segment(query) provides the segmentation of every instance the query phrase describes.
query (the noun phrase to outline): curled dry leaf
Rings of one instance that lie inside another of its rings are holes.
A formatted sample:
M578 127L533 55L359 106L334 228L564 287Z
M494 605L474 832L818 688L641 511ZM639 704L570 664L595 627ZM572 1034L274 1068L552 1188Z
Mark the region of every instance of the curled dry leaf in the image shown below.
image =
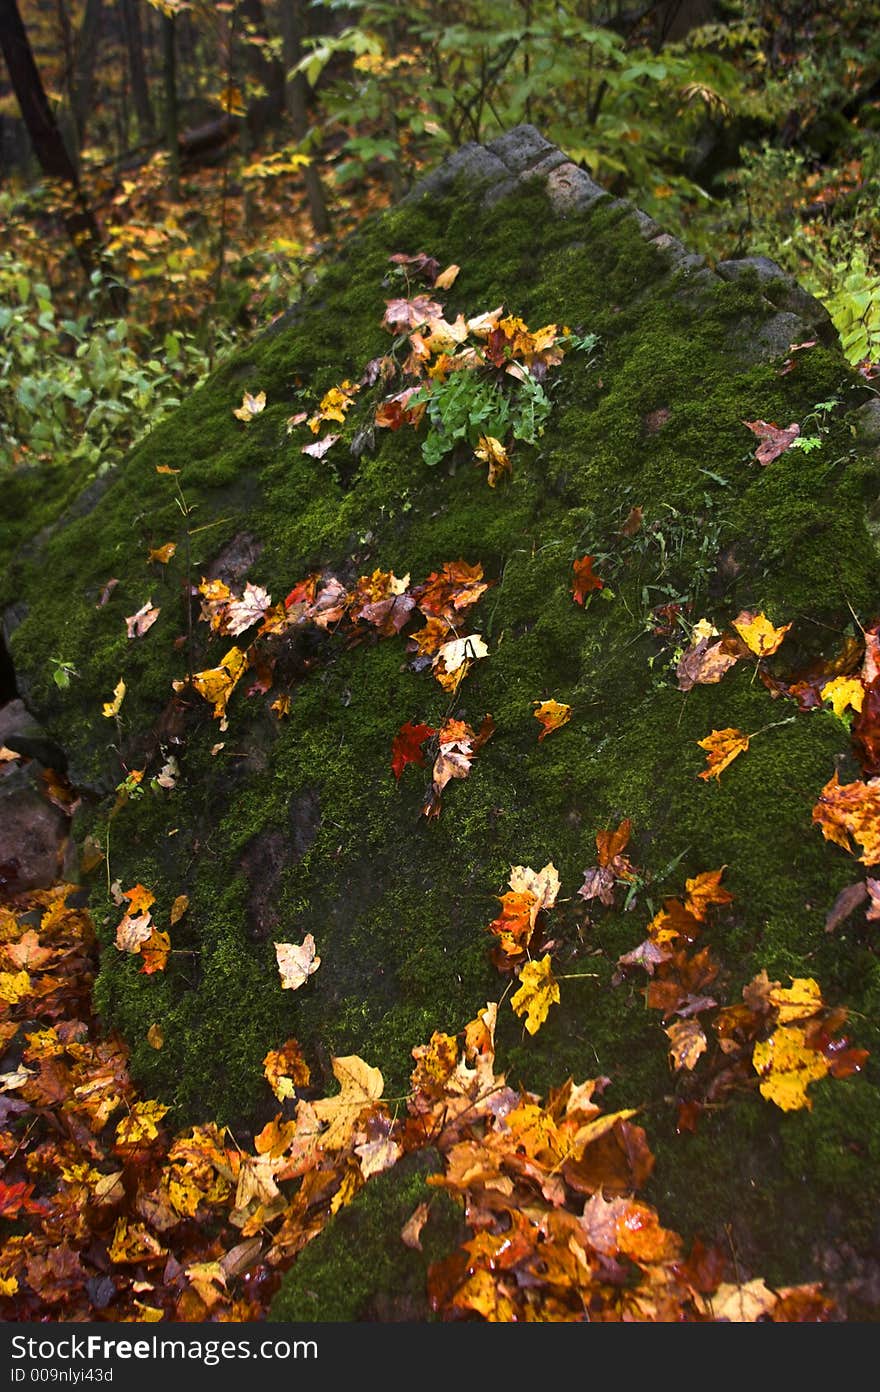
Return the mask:
M322 438L304 446L301 449L301 453L305 454L320 460L340 438L339 434L335 434L331 433Z
M400 1234L402 1242L409 1248L421 1251L422 1247L420 1237L421 1232L427 1221L429 1214L429 1204L425 1200L418 1205L404 1225Z

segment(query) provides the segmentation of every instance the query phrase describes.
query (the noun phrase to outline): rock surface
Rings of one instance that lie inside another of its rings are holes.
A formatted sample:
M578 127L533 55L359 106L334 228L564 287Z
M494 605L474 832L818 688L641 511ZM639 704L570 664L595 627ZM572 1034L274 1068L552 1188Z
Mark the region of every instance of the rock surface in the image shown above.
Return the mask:
M646 1195L687 1238L734 1240L741 1265L779 1282L809 1280L829 1244L864 1257L876 1232L880 975L870 925L854 917L832 936L824 923L836 895L865 870L811 822L812 807L836 768L843 782L861 777L844 719L773 697L743 661L720 682L681 692L674 671L691 624L704 617L722 630L745 608L793 626L769 667L779 681L835 655L880 613L880 582L871 522L880 484L866 385L846 365L822 308L769 261L710 265L625 202L613 198L530 127L459 151L392 212L367 224L298 306L216 373L109 478L16 558L3 592L19 691L63 749L84 801L74 827L102 843L112 814L110 878L152 888L159 925L179 893L190 898L166 973L146 976L112 945L118 909L105 895L106 866L94 870L90 889L104 947L97 999L104 1019L127 1036L138 1078L182 1119L260 1126L275 1108L261 1073L265 1052L296 1036L321 1090L331 1081L330 1056L355 1053L381 1068L392 1096L405 1094L413 1049L439 1030L455 1033L489 1000L500 1000L499 1063L513 1083L543 1094L568 1078L611 1077L613 1105L642 1107L657 1161ZM695 1135L677 1134L677 1106L692 1084L669 1069L667 1019L644 1005L645 976L619 970L664 899L683 894L686 878L721 867L734 900L706 934L722 969L712 989L728 1005L755 975L816 977L827 1000L852 1009L854 1041L873 1053L862 1074L815 1084L813 1108L786 1116L749 1087L705 1111ZM387 300L407 293L388 258L403 251L462 267L443 301L449 321L503 307L535 328L555 322L599 341L547 371L550 415L534 443L513 442L512 475L491 488L467 444L428 464L422 450L426 428L375 429L371 419L384 387L363 374L394 342L381 323ZM282 645L271 674L252 663L220 720L186 684L187 672L216 669L236 639L213 636L190 596L202 578L263 587L277 604L310 575L334 576L344 588L380 569L420 584L449 561L481 566L490 586L471 615L489 650L452 696L413 661L405 639L309 630ZM553 862L564 887L546 930L562 981L561 1002L533 1038L509 1007L510 983L489 961L487 929L513 866ZM391 743L405 721L437 726L451 714L477 727L489 711L496 726L467 779L450 782L439 818L423 816L430 766L391 771ZM596 865L596 834L631 818L635 889L608 908L578 898L585 869ZM316 437L295 419L345 380L363 385L323 460L301 452ZM281 990L273 945L314 936L322 965L300 991ZM716 783L699 779L710 730L765 731ZM762 468L746 421L763 421L817 435L810 451L792 448ZM604 584L582 607L572 599L573 562L589 553ZM551 698L571 706L571 721L539 742L534 705ZM161 615L143 638L128 639L125 620L150 600ZM246 424L233 417L245 391L266 391L267 409ZM62 694L49 677L52 656L80 674ZM138 793L120 805L114 792L130 770L145 771ZM192 515L189 570L176 486ZM117 716L101 713L122 678L127 689ZM150 548L177 543L168 565L147 561ZM181 772L171 788L157 780L172 754ZM145 1038L154 1020L164 1024L161 1052ZM98 604L108 578L119 580L108 603Z

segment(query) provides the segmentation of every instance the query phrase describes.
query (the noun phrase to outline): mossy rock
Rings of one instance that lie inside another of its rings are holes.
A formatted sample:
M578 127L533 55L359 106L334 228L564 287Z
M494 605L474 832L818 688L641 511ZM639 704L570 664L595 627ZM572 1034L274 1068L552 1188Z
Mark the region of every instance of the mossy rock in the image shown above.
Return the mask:
M391 1169L373 1178L304 1250L283 1280L270 1308L269 1320L285 1322L426 1322L434 1318L427 1297L428 1268L467 1238L462 1209L444 1192L428 1185L427 1177L442 1172L442 1158L436 1150L429 1149L406 1156ZM419 1248L404 1243L400 1233L420 1205L425 1205L426 1221L419 1234Z
M507 985L489 960L487 930L512 865L557 865L564 890L550 929L562 974L561 1002L534 1038L502 1003L498 1061L511 1083L542 1093L568 1078L610 1077L609 1105L637 1107L658 1159L645 1195L681 1233L734 1245L739 1266L784 1283L822 1277L829 1260L863 1262L877 1240L879 960L863 909L828 934L825 915L860 866L813 825L810 812L833 771L858 778L846 722L822 708L765 731L716 783L701 781L703 739L714 727L757 731L792 714L741 661L719 684L678 690L671 640L656 632L655 608L668 603L722 627L744 607L793 625L770 667L782 676L835 651L880 612L880 580L871 524L880 490L880 465L852 428L866 385L846 364L823 310L762 264L719 275L627 204L611 198L527 127L486 148L469 146L398 207L366 224L293 311L218 371L84 502L17 555L3 589L19 691L66 754L84 800L75 828L110 849L89 880L103 948L96 1000L104 1021L127 1037L138 1082L173 1107L172 1119L258 1128L274 1109L261 1060L293 1035L301 1042L318 1090L333 1086L330 1058L355 1052L382 1071L393 1096L406 1093L414 1046L463 1026ZM490 651L461 685L453 708L474 726L490 711L497 727L467 779L449 784L439 818L421 816L427 770L390 771L390 743L405 720L438 726L450 702L428 671L414 671L402 637L348 646L338 638L296 648L285 672L293 704L283 720L241 682L222 732L203 701L174 702L171 682L217 663L228 645L188 618L191 585L208 573L265 586L277 600L316 570L352 580L379 567L419 581L455 559L480 564L493 584L472 613ZM428 467L413 429L379 430L360 452L380 387L363 389L324 460L304 455L287 421L389 348L382 322L392 254L425 252L462 270L445 299L448 318L504 307L534 328L553 321L600 337L596 353L570 352L547 378L553 413L535 446L516 445L512 476L492 489L466 449ZM682 893L685 877L722 866L733 900L706 933L725 970L713 990L728 1003L755 974L816 977L828 1002L850 1008L849 1036L871 1054L860 1074L812 1087L812 1109L786 1115L751 1091L703 1114L697 1136L676 1134L676 1094L660 1012L645 1010L642 982L616 969L664 897ZM190 897L166 972L147 976L112 944L119 910L107 893L114 881L153 889L160 927L178 894ZM577 895L597 830L633 820L629 854L644 878L632 907L587 915ZM300 991L281 990L273 943L314 936L322 965ZM761 468L745 421L798 422L816 448L791 449ZM582 608L571 598L572 562L589 552L607 586ZM573 707L571 721L539 743L533 703L550 696ZM144 638L128 640L124 620L150 599L162 612ZM112 815L117 787L129 769L146 769L141 793ZM232 415L245 390L267 392L267 408L245 426ZM171 752L182 770L172 791L149 783ZM127 686L118 721L101 714L121 676ZM64 693L52 682L52 657L77 671ZM167 566L147 561L149 548L177 542ZM635 536L620 533L634 506L644 517ZM151 1049L146 1032L160 1020L165 1047Z

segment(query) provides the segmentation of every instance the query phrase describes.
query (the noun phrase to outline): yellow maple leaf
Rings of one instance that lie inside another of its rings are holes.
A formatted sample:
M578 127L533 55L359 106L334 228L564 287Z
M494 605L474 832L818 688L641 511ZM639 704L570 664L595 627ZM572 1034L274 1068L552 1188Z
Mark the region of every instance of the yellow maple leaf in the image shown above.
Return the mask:
M124 697L126 692L126 686L124 681L121 677L114 690L114 697L112 701L103 703L102 708L102 712L104 716L110 718L116 716L119 712Z
M314 1112L321 1121L328 1123L327 1130L320 1136L320 1144L323 1150L341 1149L350 1139L361 1114L381 1098L384 1088L384 1079L380 1070L369 1065L357 1055L331 1058L333 1073L341 1085L340 1093L313 1103Z
M831 679L824 684L821 692L823 701L831 704L834 714L841 719L847 707L857 712L861 711L864 698L864 686L860 678L839 676Z
M532 702L536 708L533 713L535 718L541 724L542 729L538 736L539 743L550 733L564 725L571 719L572 706L558 702L554 699Z
M15 1004L29 993L31 982L28 972L23 970L15 973L7 972L0 972L0 1000L10 1004Z
M793 624L790 623L776 629L763 612L757 613L744 609L733 622L733 626L754 655L760 658L775 653Z
M478 461L488 464L487 482L490 487L494 487L501 476L512 471L509 456L505 446L494 436L480 436L478 444L475 449L475 457Z
M708 752L707 767L697 775L702 779L716 778L720 780L720 775L738 755L748 750L750 737L737 729L728 727L722 730L714 730L703 740L698 741L698 745Z
M213 718L222 718L225 714L227 703L234 689L247 667L248 663L247 654L240 648L234 645L223 657L218 667L193 674L191 682L200 695L214 705ZM183 682L173 682L174 688L179 690L187 684Z
M262 391L254 395L245 390L241 406L233 409L233 416L245 423L249 423L253 418L264 410L266 403L266 393Z
M121 1145L141 1145L155 1140L158 1135L159 1123L168 1111L168 1107L154 1100L146 1100L133 1103L128 1115L119 1122L116 1129L116 1144Z
M792 978L792 988L782 988L775 985L768 991L768 998L777 1010L777 1018L780 1025L788 1024L796 1020L809 1018L818 1013L823 1007L820 985L813 978Z
M754 1068L761 1078L760 1093L785 1111L812 1109L812 1102L806 1091L809 1084L827 1075L829 1068L828 1062L822 1053L808 1047L804 1030L794 1024L779 1027L768 1040L756 1042L752 1058Z
M552 974L550 954L546 954L543 958L527 963L520 973L520 987L511 1000L512 1008L518 1016L526 1015L525 1026L529 1033L534 1035L546 1019L551 1004L560 1002L559 986Z
M176 549L176 543L170 542L154 549L150 548L148 556L149 561L159 563L164 565L168 563L175 553Z

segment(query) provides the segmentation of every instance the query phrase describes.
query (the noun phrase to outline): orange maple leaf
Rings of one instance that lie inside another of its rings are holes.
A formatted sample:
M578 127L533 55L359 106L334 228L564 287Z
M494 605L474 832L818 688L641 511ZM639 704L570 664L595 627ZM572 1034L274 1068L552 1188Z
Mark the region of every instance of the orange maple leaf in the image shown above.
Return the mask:
M705 739L698 741L698 746L708 751L707 767L697 775L701 779L720 778L722 771L740 754L748 750L750 737L736 728L726 728L722 730L714 730Z
M572 712L571 706L552 699L542 701L536 701L532 703L536 708L533 713L535 718L541 724L542 729L538 736L539 743L550 733L564 725L570 720Z
M574 579L572 586L572 593L576 603L583 606L588 592L604 589L604 582L594 574L592 568L594 559L592 555L586 555L573 562Z
M773 625L763 612L754 612L744 609L733 621L733 625L752 653L759 658L771 655L776 652L793 624L789 623L778 628Z

